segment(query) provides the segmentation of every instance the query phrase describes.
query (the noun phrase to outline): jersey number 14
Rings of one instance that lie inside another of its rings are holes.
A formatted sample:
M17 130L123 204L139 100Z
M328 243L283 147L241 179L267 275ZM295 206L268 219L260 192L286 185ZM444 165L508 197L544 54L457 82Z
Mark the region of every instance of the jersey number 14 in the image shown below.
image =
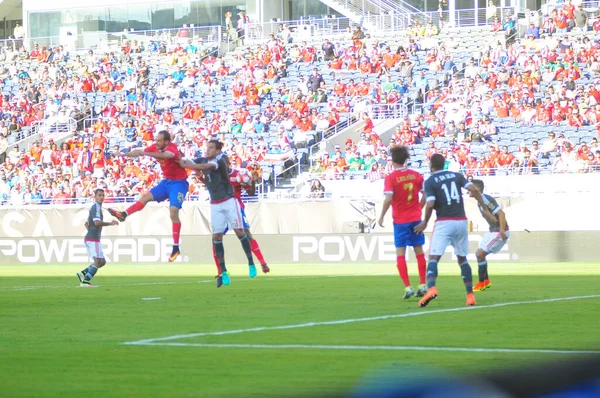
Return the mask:
M460 203L460 195L457 187L455 182L453 181L449 184L446 184L442 185L442 187L441 187L445 194L447 202L448 205L452 205L453 200L454 202L455 200L457 204ZM449 188L448 189L448 185L451 187Z

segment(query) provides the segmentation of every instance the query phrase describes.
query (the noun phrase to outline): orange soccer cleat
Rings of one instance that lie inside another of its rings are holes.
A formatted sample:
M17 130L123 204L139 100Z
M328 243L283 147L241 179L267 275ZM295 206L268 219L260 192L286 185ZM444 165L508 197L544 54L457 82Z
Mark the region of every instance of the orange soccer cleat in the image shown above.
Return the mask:
M486 279L483 283L485 287L485 289L487 289L491 288L491 283L489 279Z
M473 291L478 292L483 291L487 288L486 287L484 282L477 282L475 286L473 287Z
M472 293L468 293L466 299L466 305L469 306L475 306L476 304L475 295Z
M437 288L434 286L430 288L429 288L427 292L424 296L418 303L419 307L426 307L429 303L431 301L436 298L437 298L438 294Z

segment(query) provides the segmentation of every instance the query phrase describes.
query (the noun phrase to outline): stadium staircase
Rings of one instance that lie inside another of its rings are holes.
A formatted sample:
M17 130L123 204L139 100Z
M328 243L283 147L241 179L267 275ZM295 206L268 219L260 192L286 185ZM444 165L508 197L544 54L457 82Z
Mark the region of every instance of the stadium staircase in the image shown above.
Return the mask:
M407 28L415 17L418 18L425 16L424 12L401 0L321 0L321 2L360 25L369 30L397 30Z

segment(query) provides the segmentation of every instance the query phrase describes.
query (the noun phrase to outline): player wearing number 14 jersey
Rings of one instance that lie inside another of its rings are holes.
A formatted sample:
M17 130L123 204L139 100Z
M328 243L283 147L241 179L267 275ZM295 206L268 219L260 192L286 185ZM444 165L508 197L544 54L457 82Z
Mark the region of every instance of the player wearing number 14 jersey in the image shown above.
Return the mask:
M438 296L436 281L438 273L438 263L450 243L453 247L461 270L461 274L467 293L466 305L471 306L476 305L472 283L472 270L467 260L468 248L468 228L461 188L467 189L482 207L486 218L490 213L480 192L474 184L468 181L462 174L444 170L445 158L439 154L434 154L430 160L430 167L432 174L425 182L424 187L427 205L423 222L415 228L416 232L424 232L435 208L437 217L431 238L427 278L428 291L419 302L419 307L425 307Z
M409 158L408 147L399 146L391 149L390 153L392 158L394 169L385 179L384 184L385 199L379 221L379 225L383 227L383 219L391 205L394 230L394 238L397 255L397 267L401 278L405 286L404 300L412 297L415 293L409 281L405 252L407 246L412 246L416 255L420 280L420 286L416 293L417 297L421 297L428 291L425 284L426 262L423 247L426 237L421 233L417 233L413 230L421 221L422 208L425 202L424 195L418 196L422 193L424 180L421 174L404 166Z

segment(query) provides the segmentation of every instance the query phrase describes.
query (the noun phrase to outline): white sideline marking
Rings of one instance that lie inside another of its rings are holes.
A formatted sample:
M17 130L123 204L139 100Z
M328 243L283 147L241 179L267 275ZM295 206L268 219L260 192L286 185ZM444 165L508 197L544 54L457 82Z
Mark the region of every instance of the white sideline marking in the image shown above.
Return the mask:
M161 298L159 297L147 297L145 298L141 298L142 301L152 301L161 300Z
M392 273L377 273L373 274L360 274L338 275L322 275L300 276L294 276L268 277L258 278L258 280L268 281L274 281L294 279L336 278L347 277L365 277L380 276L395 275ZM205 283L214 283L216 279L207 279L209 280L189 281L176 281L154 282L147 282L111 285L96 285L99 287L132 287L139 286L162 285L190 284ZM42 289L68 289L77 288L80 286L64 285L58 285L54 286L50 285L35 285L33 286L24 286L2 287L1 286L0 291L22 291ZM257 279L251 279L242 277L238 279L234 277L233 282L245 282Z
M407 346L371 346L349 345L311 345L289 344L230 344L208 343L190 343L166 342L164 343L146 343L137 345L154 346L200 347L205 348L230 348L253 349L307 349L330 350L371 350L375 351L379 350L386 351L435 351L481 353L529 353L552 354L579 354L600 355L600 351L566 350L544 349L493 348L473 348L451 347L445 347Z
M433 310L423 310L416 312L369 317L317 322L311 322L296 324L278 326L256 327L252 328L210 332L205 332L175 335L157 338L126 342L121 343L127 345L150 345L154 343L187 338L211 336L217 336L277 330L283 330L305 328L319 326L338 325L362 322L412 317L434 314L476 310L528 304L546 303L562 301L575 300L594 298L600 298L600 295L589 295L585 296L577 296L537 300L501 303L488 305L469 307L460 307L447 309Z

